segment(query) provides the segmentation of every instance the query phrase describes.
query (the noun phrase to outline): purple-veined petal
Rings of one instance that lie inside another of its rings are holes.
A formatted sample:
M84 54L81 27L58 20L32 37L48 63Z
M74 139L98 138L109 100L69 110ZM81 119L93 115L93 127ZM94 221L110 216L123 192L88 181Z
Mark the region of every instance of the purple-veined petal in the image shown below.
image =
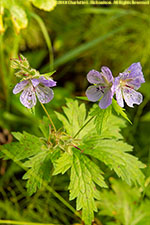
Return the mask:
M36 105L36 99L35 92L31 84L29 87L28 85L27 89L26 87L20 96L20 100L23 105L28 108L31 108Z
M52 87L56 86L56 83L58 83L50 78L46 79L46 78L42 76L38 79L39 81L39 82L43 84L43 85L48 87Z
M87 80L92 84L97 84L104 83L103 79L101 75L102 74L97 71L93 69L93 70L90 71L87 75Z
M143 99L143 98L142 94L138 92L133 89L125 87L124 89L123 87L123 96L127 105L130 107L133 107L133 104L137 104L138 105L142 103Z
M113 78L111 70L107 67L105 66L104 65L101 69L103 75L107 80L109 83L112 82L113 82Z
M33 78L35 79L31 79L32 85L35 87L40 83L39 79Z
M94 86L89 86L86 91L86 93L85 93L89 100L93 102L95 102L99 100L103 95L104 94L102 90L101 92L101 88L97 85L96 86L92 85Z
M99 105L100 108L103 109L107 108L112 102L113 93L112 92L110 88L108 91L106 91L102 99L100 100Z
M119 88L116 88L115 92L116 90L116 99L119 106L124 107L124 103L122 93L121 87L117 87Z
M136 79L133 79L127 82L127 85L132 87L136 90L140 88L141 84L141 80L138 78L134 78Z
M126 74L127 72L128 76L129 77L127 78L138 79L139 83L138 86L140 86L140 84L145 82L144 76L142 70L142 68L140 62L136 63L133 63L128 69L127 68L123 74ZM127 75L124 75L126 76L127 76Z
M127 69L130 73L130 77L134 78L138 77L139 78L141 83L144 83L145 81L144 76L142 70L142 68L140 62L136 63L134 63Z
M16 94L21 92L26 86L29 82L29 80L24 80L20 82L16 84L16 85L13 90L13 94Z
M118 104L122 107L124 107L124 103L123 99L122 90L120 84L121 76L119 76L115 78L114 83L114 90L116 94L116 99Z
M44 86L38 85L39 86L35 87L37 96L40 102L43 103L47 103L51 101L53 99L54 95L53 90L50 88L46 86L42 87Z

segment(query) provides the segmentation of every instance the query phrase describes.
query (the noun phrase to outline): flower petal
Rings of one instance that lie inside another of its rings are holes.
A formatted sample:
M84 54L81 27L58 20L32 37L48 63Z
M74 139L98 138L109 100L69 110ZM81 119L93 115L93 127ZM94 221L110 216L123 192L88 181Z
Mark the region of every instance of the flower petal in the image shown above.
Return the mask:
M103 75L107 80L109 82L113 82L113 78L111 70L107 67L105 66L104 65L101 69Z
M39 79L33 78L35 79L31 79L32 85L35 87L40 83Z
M16 84L16 85L13 90L13 94L16 94L21 92L29 82L29 80L24 80L20 82Z
M105 83L104 82L102 78L101 73L99 73L99 72L95 70L91 70L87 75L87 79L90 83L95 84Z
M142 70L142 68L140 62L136 63L134 63L126 70L130 72L130 77L134 78L138 77L139 78L141 83L144 83L145 81L144 76Z
M134 63L127 69L122 73L120 73L120 77L124 80L130 80L128 81L127 81L129 86L131 85L132 86L136 89L137 89L142 85L140 84L145 82L144 76L142 70L141 64L138 62L139 63Z
M49 78L50 79L46 79L46 78L42 76L38 79L39 81L39 82L43 84L43 85L48 87L52 87L56 86L56 84L57 82Z
M124 107L124 103L121 89L120 82L121 77L119 76L115 78L114 84L114 88L115 90L117 103L122 107Z
M140 81L142 80L140 78L136 78L134 79L130 80L132 81L127 82L128 85L132 87L134 87L135 90L136 88L136 90L140 88L141 87L141 83L144 83Z
M89 100L93 102L95 102L99 100L103 95L104 94L103 91L102 92L100 88L97 84L97 86L92 85L94 86L89 86L86 91L86 93L85 93Z
M28 108L31 108L36 105L36 98L35 93L31 84L29 87L28 85L27 89L26 87L20 96L20 100L23 105Z
M120 105L118 106L124 107L124 103L122 94L121 87L117 87L119 88L116 88L116 95L117 103Z
M111 90L109 89L110 90L106 91L102 99L100 100L99 105L100 108L103 109L107 108L112 102L112 100L113 94Z
M39 84L36 88L36 93L38 98L41 103L47 103L51 101L53 99L54 95L53 90L51 88L44 86L44 87L40 85Z
M142 103L143 99L143 97L141 93L137 92L133 89L129 88L123 88L123 96L127 105L130 107L133 107L133 104L137 104L138 105Z

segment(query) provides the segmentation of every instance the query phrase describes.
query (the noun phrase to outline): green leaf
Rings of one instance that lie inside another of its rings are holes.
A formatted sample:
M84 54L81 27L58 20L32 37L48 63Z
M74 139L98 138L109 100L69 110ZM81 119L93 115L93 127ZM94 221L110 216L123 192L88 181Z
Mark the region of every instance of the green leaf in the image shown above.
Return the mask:
M64 154L56 161L56 165L54 170L53 175L56 175L60 173L64 174L71 166L72 164L72 155L68 154L70 153L64 152L66 153L62 153Z
M55 168L53 175L56 175L60 173L64 174L71 167L70 186L69 184L70 195L69 199L72 200L76 198L77 198L76 202L76 206L77 210L81 210L82 208L82 218L86 225L91 225L91 223L94 218L94 211L98 211L97 210L94 199L100 199L100 192L97 190L96 185L101 186L99 187L107 188L107 186L102 175L103 173L97 165L93 162L86 156L82 154L78 150L74 148L73 152L68 153L66 152L56 161Z
M124 113L125 109L121 107L120 107L115 99L112 99L112 106L115 111L118 115L120 115L125 119L131 124L132 124L132 123L125 112Z
M12 18L13 23L15 27L17 33L19 33L21 29L22 29L26 28L28 24L28 20L25 12L23 8L18 5L12 5L12 8L11 6L10 11Z
M76 96L77 99L87 101L91 101L85 96Z
M131 146L127 144L122 141L113 140L109 139L100 139L99 136L94 136L90 135L88 141L87 139L83 140L83 144L82 144L78 147L81 148L84 153L94 157L106 164L111 170L113 169L119 177L120 177L130 185L133 184L138 184L143 186L144 182L144 176L140 169L141 168L145 168L145 165L141 162L134 156L128 153L126 153L132 151L132 146Z
M47 11L49 11L53 10L57 3L56 0L30 0L33 4L35 6L40 9Z
M94 120L91 121L94 122L95 127L97 132L98 135L99 133L99 138L108 138L123 139L123 137L121 133L121 128L122 128L126 127L125 120L116 116L111 113L111 107L108 107L108 108L104 110L100 109L98 105L93 105L93 107L90 111L89 115L94 117ZM88 138L89 133L85 136ZM91 131L90 134L91 136Z
M50 125L49 119L45 116L44 116L42 120L39 121L39 127L44 137L48 140L50 133L51 130Z
M33 135L29 134L25 132L22 134L18 132L16 133L14 133L17 138L21 142L13 142L9 144L5 144L4 146L0 146L1 153L0 157L4 157L4 159L11 159L15 161L19 161L30 157L40 152L43 144L43 141L39 138Z
M123 139L123 137L121 133L121 128L127 127L126 126L125 121L121 118L117 117L119 116L110 115L108 119L107 117L107 121L105 121L105 126L102 127L101 138L107 138L111 139L109 138L118 139Z
M46 73L39 75L41 76L45 76L43 77L48 78L53 75L56 71L55 69L54 71L53 71Z
M100 199L100 194L98 190L96 188L95 183L101 187L107 187L107 185L105 184L103 176L101 175L102 173L98 166L90 160L87 156L83 155L77 150L75 149L73 152L73 163L71 169L71 175L70 179L71 179L69 187L70 193L70 200L77 198L76 201L77 207L76 205L77 210L81 210L82 208L82 218L85 224L86 225L91 225L91 223L94 218L94 211L96 212L97 210L95 202L94 198L95 199Z
M149 208L150 206L150 201L146 201L141 198L143 194L139 188L131 187L124 183L125 182L118 181L112 178L110 179L112 190L112 191L103 190L101 194L101 201L99 202L100 214L101 215L109 217L113 220L118 221L118 224L131 225L147 225L149 224L150 212Z
M77 100L67 99L67 107L63 107L63 110L65 114L65 116L57 112L55 112L59 120L63 123L64 127L68 134L74 137L79 130L86 124L89 119L90 121L91 116L87 116L86 113L85 103L84 105L83 102L80 106ZM92 121L88 123L85 128L83 128L79 134L78 133L77 138L81 138L89 132L92 132L93 128L94 130L94 125Z
M52 163L51 162L51 154L49 150L43 150L43 152L41 152L38 154L34 156L24 163L24 166L30 168L25 174L23 177L23 179L28 179L26 186L28 191L29 195L31 195L36 192L39 187L39 190L42 186L44 180L45 181L49 182L51 178Z
M94 116L94 123L98 134L101 134L102 130L106 123L108 119L111 114L111 106L107 107L106 109L102 109L97 105L95 105L95 106L90 114L92 116Z

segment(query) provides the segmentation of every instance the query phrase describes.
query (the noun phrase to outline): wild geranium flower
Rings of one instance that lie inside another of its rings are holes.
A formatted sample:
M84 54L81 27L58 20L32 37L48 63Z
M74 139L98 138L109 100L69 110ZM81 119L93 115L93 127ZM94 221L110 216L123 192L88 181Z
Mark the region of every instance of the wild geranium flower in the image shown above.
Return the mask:
M139 63L134 63L127 69L122 73L120 73L118 77L115 78L114 85L116 94L116 98L118 103L121 107L124 107L124 103L123 98L129 107L133 107L133 104L137 104L139 105L143 100L142 94L134 90L140 89L141 83L144 83L145 81L142 70L141 64L138 62Z
M40 78L36 79L37 78L24 80L18 83L13 90L13 93L16 94L22 92L20 96L20 100L23 105L28 108L31 108L36 105L37 100L36 97L37 95L38 100L42 103L47 103L51 101L53 99L54 95L53 90L49 87L53 87L56 86L56 82L49 78L49 79L44 78L46 77L41 76Z
M113 80L114 80L111 72L109 68L104 66L101 68L101 72L99 72L95 70L91 70L87 75L87 79L91 84L95 84L93 85L88 87L86 91L86 95L90 101L95 102L99 100L102 96L102 98L99 103L99 107L103 109L107 108L112 102L112 100L114 93Z

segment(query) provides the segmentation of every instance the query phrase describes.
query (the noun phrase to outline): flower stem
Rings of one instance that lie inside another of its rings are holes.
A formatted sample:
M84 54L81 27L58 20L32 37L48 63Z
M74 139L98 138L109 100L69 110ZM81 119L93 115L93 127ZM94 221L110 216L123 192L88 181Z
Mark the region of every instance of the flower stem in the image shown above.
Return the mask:
M94 117L94 116L90 118L78 131L74 136L73 138L76 138L78 135L82 130Z
M50 115L49 115L47 110L44 105L40 102L41 105L47 116L50 122L53 127L55 132L56 132L56 128L51 118L50 119Z

